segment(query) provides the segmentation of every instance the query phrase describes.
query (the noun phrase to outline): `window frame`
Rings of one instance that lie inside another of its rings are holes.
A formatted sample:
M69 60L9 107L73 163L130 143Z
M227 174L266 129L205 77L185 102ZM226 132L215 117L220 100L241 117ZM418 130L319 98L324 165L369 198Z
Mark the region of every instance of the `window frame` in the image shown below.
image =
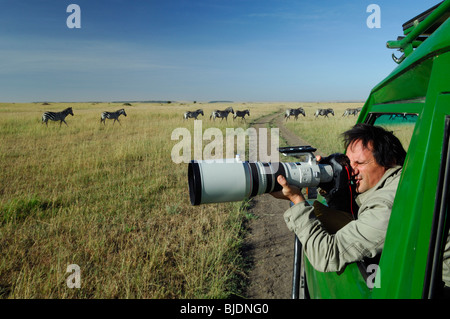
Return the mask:
M432 299L441 297L443 292L442 267L444 249L449 231L450 223L446 222L449 219L450 197L450 116L446 116L445 121L441 163L439 171L439 178L437 187L432 226L430 238L428 258L427 260L424 284L422 298L427 298Z

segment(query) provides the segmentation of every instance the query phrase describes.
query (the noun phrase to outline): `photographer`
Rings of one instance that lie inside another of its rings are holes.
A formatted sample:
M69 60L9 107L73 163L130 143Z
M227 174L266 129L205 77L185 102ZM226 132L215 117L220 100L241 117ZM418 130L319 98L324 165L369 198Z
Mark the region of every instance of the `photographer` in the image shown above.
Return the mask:
M334 233L329 231L320 220L317 208L310 206L303 196L300 189L289 185L283 176L278 177L278 183L284 188L280 191L271 194L275 197L292 201L294 205L283 214L289 229L295 232L303 246L304 252L315 269L324 272L334 272L342 270L346 264L361 260L365 258L372 258L381 253L384 245L386 232L395 195L406 153L397 137L382 128L365 124L357 124L351 129L343 133L345 147L351 170L351 174L355 181L356 200L359 210L350 203L354 198L348 188L343 191L331 191L325 197L330 207L340 210L344 207L353 207L354 215L345 225Z

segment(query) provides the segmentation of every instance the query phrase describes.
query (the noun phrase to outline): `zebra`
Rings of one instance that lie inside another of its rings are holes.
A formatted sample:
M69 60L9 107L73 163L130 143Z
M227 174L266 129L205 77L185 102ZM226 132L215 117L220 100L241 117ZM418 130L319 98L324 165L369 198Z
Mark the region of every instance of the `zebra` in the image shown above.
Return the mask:
M223 119L222 120L222 122L225 117L226 121L229 114L230 113L235 113L232 107L228 107L228 108L222 111L220 110L215 110L211 113L210 120L213 119L214 121L216 117L219 118Z
M48 126L48 120L56 121L60 121L60 127L63 121L68 127L68 125L65 120L65 119L69 114L73 116L73 112L72 107L69 107L60 112L52 112L48 111L43 113L42 118L42 125L45 121L46 126Z
M332 114L334 117L334 112L332 108L327 108L329 109L318 109L315 114L316 119L319 116L323 116L328 117L328 114Z
M239 111L239 110L234 113L233 120L237 118L237 117L241 117L245 122L245 115L246 115L250 116L250 111L247 109L243 111Z
M203 117L204 115L204 113L202 109L198 109L198 110L192 112L190 111L185 112L184 114L184 118L185 120L189 118L195 118L193 119L197 120L197 117L201 114Z
M104 122L104 125L106 125L105 122L106 119L112 119L114 120L113 124L114 126L115 121L118 121L120 125L122 125L121 124L118 118L119 118L120 115L128 116L127 115L124 109L120 109L115 112L108 112L106 111L101 114L101 116L100 123Z
M301 115L306 116L305 113L304 109L301 107L300 107L296 109L287 109L285 112L285 117L286 121L291 117L289 116L294 116L296 121L298 118L299 114L303 114Z
M397 118L402 118L403 120L407 120L407 116L410 114L404 113L400 114L391 114L389 118L389 120L395 120Z
M361 110L361 108L347 108L343 114L342 117L348 116L350 115L354 115L354 116L358 115L358 114Z

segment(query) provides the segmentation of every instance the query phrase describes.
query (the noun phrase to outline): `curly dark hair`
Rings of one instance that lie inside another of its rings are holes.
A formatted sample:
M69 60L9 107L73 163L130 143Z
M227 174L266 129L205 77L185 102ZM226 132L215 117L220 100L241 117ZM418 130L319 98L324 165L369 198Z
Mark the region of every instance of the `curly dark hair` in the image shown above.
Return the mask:
M344 141L345 150L355 141L360 140L365 148L369 148L369 144L373 148L372 152L375 159L378 164L386 168L390 168L399 165L403 166L406 154L406 152L398 138L391 131L387 131L383 127L360 123L342 134Z

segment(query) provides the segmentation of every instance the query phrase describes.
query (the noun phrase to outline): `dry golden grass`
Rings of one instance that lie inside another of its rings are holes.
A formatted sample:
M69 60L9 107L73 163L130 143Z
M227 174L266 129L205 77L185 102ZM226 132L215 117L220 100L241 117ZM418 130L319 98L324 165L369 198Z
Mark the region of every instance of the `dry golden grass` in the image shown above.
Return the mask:
M223 131L227 128L247 127L242 121L233 121L231 114L228 121L209 121L209 115L213 109L224 109L229 104L135 104L125 107L128 117L120 117L121 125L107 121L106 125L100 124L100 112L121 109L123 105L103 103L97 104L87 103L53 104L46 106L39 104L0 104L0 298L226 298L241 293L247 264L240 252L247 218L245 203L212 204L194 207L190 206L187 183L187 164L174 164L171 159L171 149L178 142L170 140L174 128L187 127L192 133L194 120L183 121L183 113L187 110L204 109L203 128L216 127ZM340 119L340 113L333 119L314 119L307 107L307 117L287 125L301 135L319 123L327 128L325 137L332 136L330 125ZM281 103L247 103L231 105L236 109L249 109L253 119L291 106ZM40 124L42 112L49 110L59 111L68 106L73 106L74 116L67 116L68 127L51 121L47 126ZM72 264L80 265L81 272L81 289L68 289L66 267ZM308 136L307 140L317 147L323 146Z
M286 123L286 127L309 143L314 147L319 149L325 154L330 154L338 152L344 152L343 143L341 133L349 129L356 123L357 117L352 115L344 117L342 116L347 108L355 108L362 107L364 103L300 103L306 112L306 117L299 115L297 122L291 117ZM334 111L334 116L330 114L328 117L320 116L316 118L314 115L318 108L326 109L331 107Z

